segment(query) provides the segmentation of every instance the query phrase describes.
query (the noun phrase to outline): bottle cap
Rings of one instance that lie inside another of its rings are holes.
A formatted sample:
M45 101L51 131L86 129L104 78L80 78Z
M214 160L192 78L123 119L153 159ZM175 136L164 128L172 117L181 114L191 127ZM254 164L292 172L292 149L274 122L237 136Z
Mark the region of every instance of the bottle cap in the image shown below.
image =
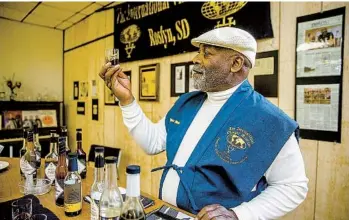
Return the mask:
M77 128L76 131L82 131L82 129L81 128Z
M71 172L78 171L77 156L77 154L75 153L69 153L68 156L69 161L68 166L68 170Z
M118 163L117 162L118 158L113 156L109 156L105 158L105 162L108 164Z
M128 167L127 165L126 172L128 174L140 174L140 166L136 165L129 165Z
M104 153L104 147L95 147L95 152L98 153Z

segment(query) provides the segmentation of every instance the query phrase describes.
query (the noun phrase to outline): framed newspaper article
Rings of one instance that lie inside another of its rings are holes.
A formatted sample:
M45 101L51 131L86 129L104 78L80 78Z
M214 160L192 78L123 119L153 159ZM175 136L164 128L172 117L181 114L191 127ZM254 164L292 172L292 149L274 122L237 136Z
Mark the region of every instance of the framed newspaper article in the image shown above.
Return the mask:
M332 10L300 17L297 18L296 47L296 61L295 116L296 121L299 123L301 137L307 139L336 142L341 143L341 126L342 104L343 47L345 29L344 25L345 21L345 7Z

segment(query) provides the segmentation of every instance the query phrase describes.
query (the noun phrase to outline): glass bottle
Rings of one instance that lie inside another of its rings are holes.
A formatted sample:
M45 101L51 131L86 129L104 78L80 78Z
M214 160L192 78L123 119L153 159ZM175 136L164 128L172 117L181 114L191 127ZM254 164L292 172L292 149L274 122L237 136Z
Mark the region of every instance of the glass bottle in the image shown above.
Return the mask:
M70 153L69 156L68 172L64 180L64 207L65 215L69 217L72 217L77 216L81 213L82 207L82 186L81 182L82 182L80 175L78 173L78 169L77 154L75 153Z
M64 180L67 174L67 170L66 155L64 139L60 137L59 139L58 137L59 149L58 164L55 173L55 202L57 206L64 206Z
M23 128L23 145L19 153L21 159L22 157L26 153L26 149L27 135L27 128ZM24 179L25 177L21 169L20 170L21 178Z
M127 180L126 199L123 206L121 215L121 219L128 220L145 220L145 214L143 206L140 201L140 166L136 165L129 165L126 170Z
M34 130L33 128L34 134L34 143L37 163L37 168L40 169L41 163L41 153L42 149L41 145L39 141L39 131L38 126L35 122L34 126Z
M65 144L66 146L65 145L67 156L71 151L71 150L68 143L68 139L67 128L66 126L62 126L61 131L61 137L64 137L65 139Z
M52 131L51 130L50 145L50 152L45 157L45 178L50 180L53 186L55 184L56 170L58 162L57 145L58 139Z
M117 185L117 175L116 171L117 167L117 157L106 157L105 160L106 164L105 183L105 187L102 194L99 205L100 216L100 220L115 220L119 219L121 212L121 211L123 204L123 200Z
M78 172L83 180L84 178L85 180L87 171L86 166L86 154L83 149L82 146L82 129L76 129L76 136L77 146L78 164Z
M105 164L104 157L104 148L102 147L96 147L95 150L95 157L94 161L95 165L94 174L94 181L91 188L91 200L92 198L91 207L91 220L98 220L99 218L99 203L104 187L104 162Z
M33 133L32 131L28 131L28 135L26 143L26 153L21 157L20 162L20 168L25 177L26 180L30 182L28 183L32 183L33 180L36 180L37 175L36 156L34 149L33 137Z

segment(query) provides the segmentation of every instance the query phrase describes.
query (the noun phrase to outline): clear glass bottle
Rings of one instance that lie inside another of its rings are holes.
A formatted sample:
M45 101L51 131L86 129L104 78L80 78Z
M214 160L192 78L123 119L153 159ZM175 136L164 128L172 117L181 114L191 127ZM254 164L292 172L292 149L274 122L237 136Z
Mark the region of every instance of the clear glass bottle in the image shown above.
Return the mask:
M120 216L122 207L123 205L123 200L117 185L117 171L116 173L117 165L117 157L106 157L105 160L106 165L105 182L105 187L103 191L99 205L100 216L100 220L118 220Z
M42 149L41 145L39 141L39 131L38 126L35 122L33 130L34 132L34 143L36 156L37 164L37 168L40 169L41 163L41 153Z
M105 162L104 157L104 148L102 147L96 147L95 150L95 157L94 161L95 165L94 174L94 181L91 188L91 198L92 200L91 205L91 220L98 220L99 218L99 203L104 187L104 166Z
M126 220L145 220L145 215L144 208L140 201L140 166L136 165L129 165L126 170L127 180L126 199L123 206L121 215L121 219Z
M68 172L64 180L64 207L65 215L69 217L72 217L77 216L81 213L82 207L82 181L80 176L78 173L78 169L77 154L75 153L70 153L69 156Z
M67 174L68 170L66 160L66 155L64 138L58 138L59 148L58 164L55 173L55 202L57 206L64 206L64 180Z
M67 156L71 151L71 150L68 143L68 139L67 128L66 126L62 126L61 129L61 137L64 137L65 139L65 144L66 146L65 147Z
M29 182L27 183L32 183L33 180L36 180L37 176L36 156L34 149L33 137L33 133L32 131L28 131L28 135L26 143L26 153L21 157L20 162L20 168L25 177L25 179Z
M58 162L57 145L58 139L53 131L51 131L50 144L50 152L45 157L45 178L50 179L53 186L55 183L56 170Z
M26 148L27 136L27 128L23 128L23 145L19 152L20 158L22 158L26 152ZM21 179L24 179L25 178L24 174L20 168Z
M85 179L86 177L87 170L86 165L86 154L83 149L82 146L82 129L76 129L76 136L77 146L78 164L78 171L82 179Z

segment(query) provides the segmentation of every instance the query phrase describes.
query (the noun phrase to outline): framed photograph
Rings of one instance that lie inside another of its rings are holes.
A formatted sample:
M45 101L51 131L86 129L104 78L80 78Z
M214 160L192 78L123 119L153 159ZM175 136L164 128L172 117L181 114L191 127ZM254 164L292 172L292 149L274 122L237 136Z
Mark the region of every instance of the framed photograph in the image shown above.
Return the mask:
M98 98L98 87L97 80L92 80L91 83L91 97L94 98Z
M77 102L77 114L84 115L85 115L85 102Z
M79 98L79 81L74 81L73 84L73 100L78 100Z
M159 63L155 64L154 64L142 66L139 67L139 100L144 101L158 101L159 99L159 80L160 82L159 75L160 67Z
M85 98L83 97L88 97L88 87L89 89L88 84L88 82L80 82L80 92L79 90L80 97Z
M178 96L187 92L188 91L187 87L188 75L188 63L178 63L176 64L172 64L171 67L171 97L173 97Z
M261 94L266 97L278 97L278 51L278 50L258 53L257 52L255 66L250 70L250 74L254 76L254 89Z
M99 109L98 103L98 99L92 99L92 120L94 120L98 121Z
M112 91L105 85L104 88L104 95L105 105L118 105L118 102Z
M295 119L299 123L300 131L300 137L305 139L325 141L341 143L342 111L343 71L343 50L345 27L345 7L343 7L314 14L303 16L297 18L296 47L295 102Z

